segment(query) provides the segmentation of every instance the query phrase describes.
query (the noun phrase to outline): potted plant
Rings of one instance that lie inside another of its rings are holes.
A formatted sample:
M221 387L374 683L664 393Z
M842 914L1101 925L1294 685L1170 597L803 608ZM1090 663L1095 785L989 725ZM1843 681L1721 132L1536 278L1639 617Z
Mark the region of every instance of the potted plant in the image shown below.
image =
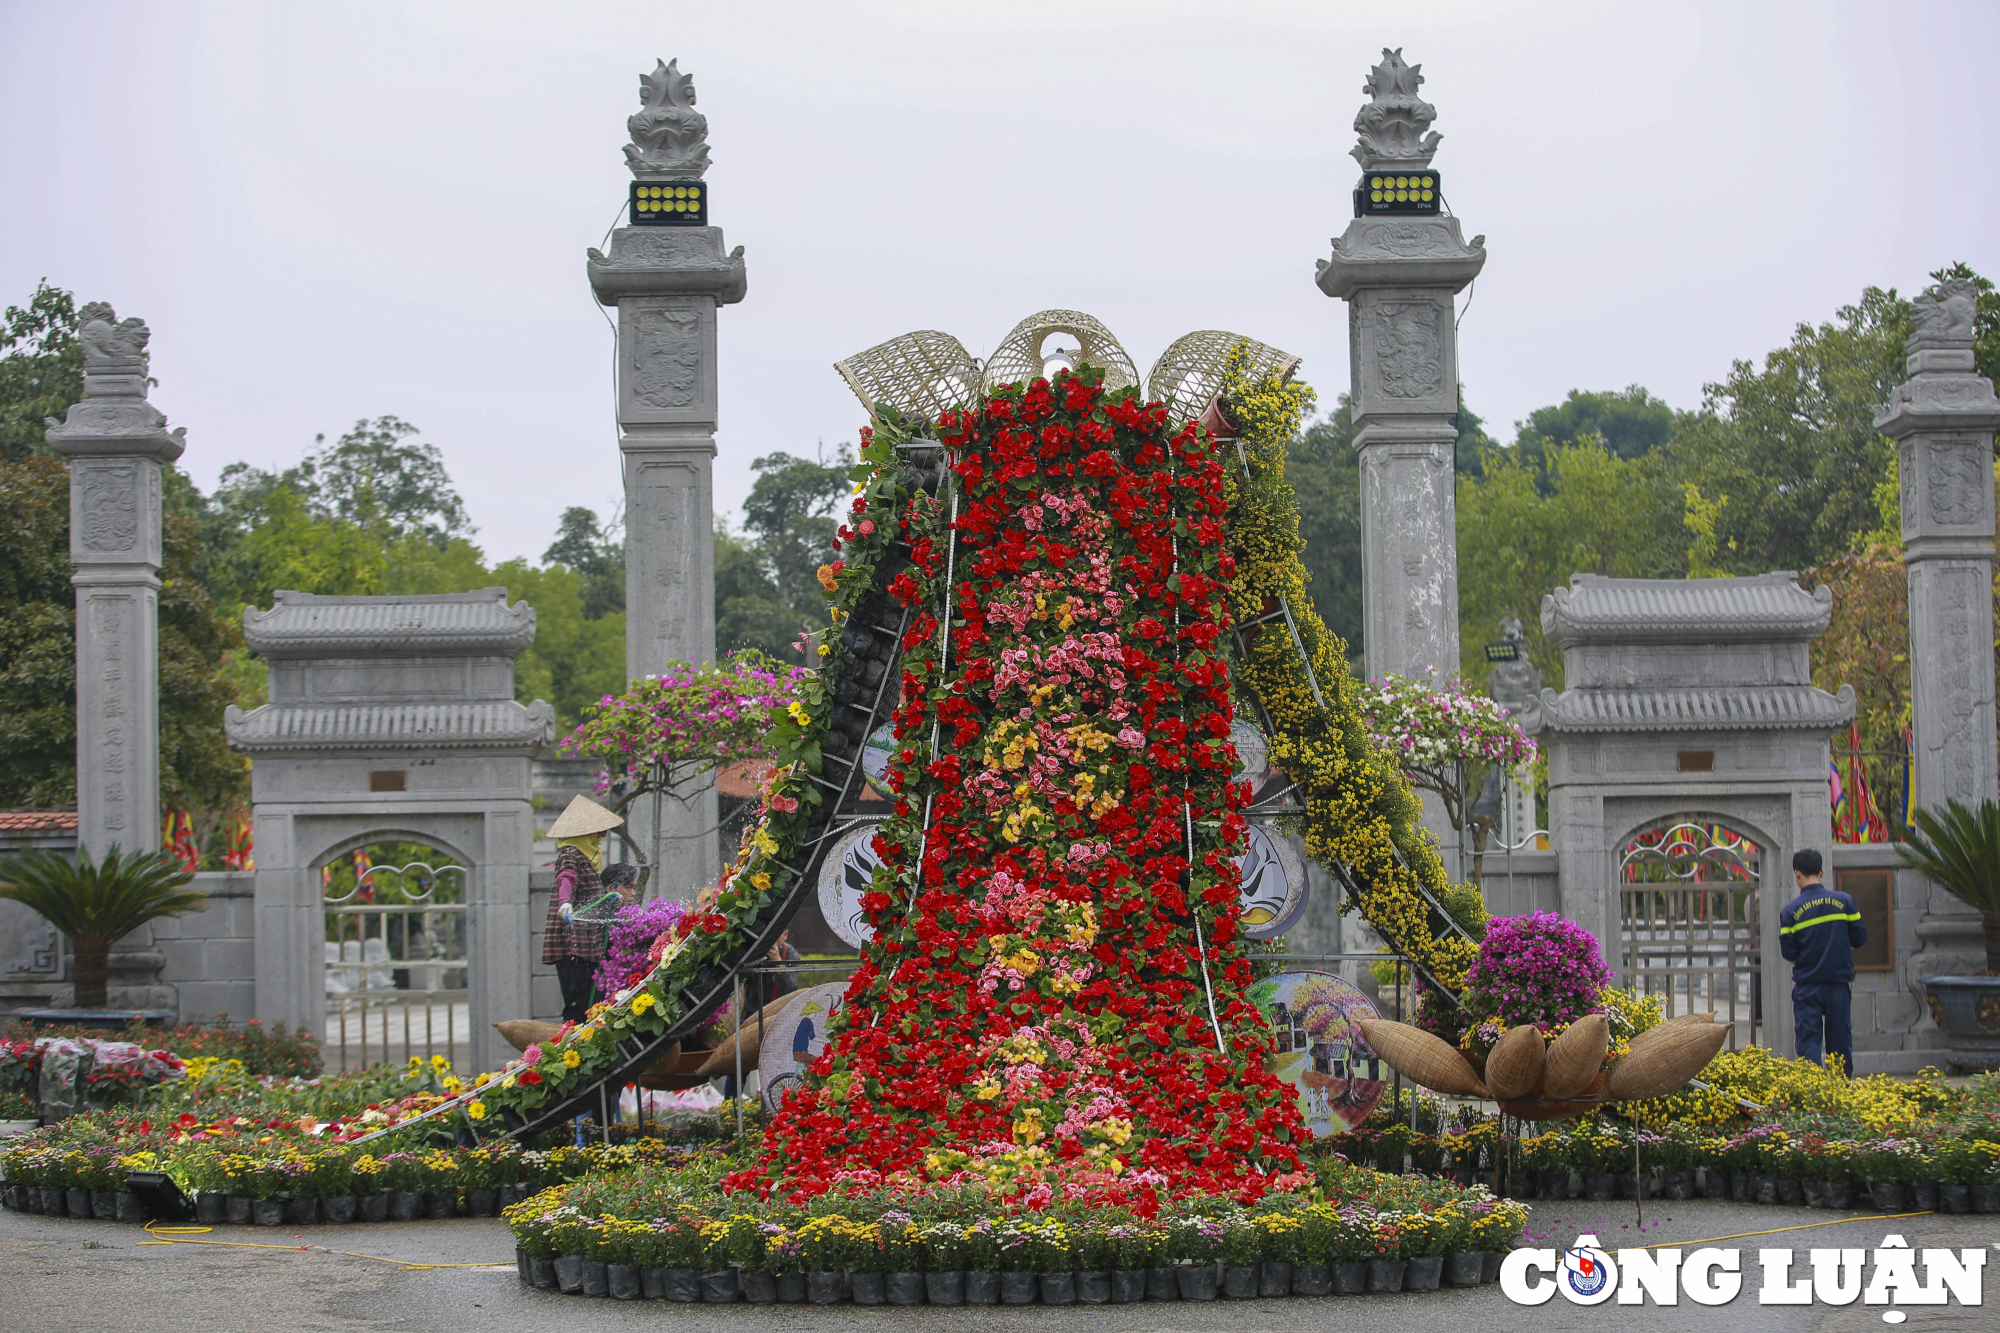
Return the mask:
M1985 970L1977 975L1931 976L1924 981L1931 1016L1951 1041L1950 1064L1961 1073L2000 1068L2000 806L1989 800L1972 809L1953 798L1940 813L1936 808L1913 810L1900 864L1923 873L1929 880L1979 913L1984 937Z
M107 1008L107 960L111 944L154 920L181 916L208 906L207 894L184 888L194 878L179 861L162 852L124 852L113 843L97 861L80 845L72 858L50 850L29 848L0 859L0 898L18 902L41 915L68 940L75 953L75 1006L80 1009Z
M1076 1299L1083 1304L1102 1304L1110 1302L1112 1285L1111 1272L1115 1258L1109 1223L1100 1217L1091 1219L1079 1225L1073 1234L1077 1270L1076 1281Z
M925 1272L926 1293L930 1304L944 1306L965 1304L965 1271L966 1230L957 1222L947 1220L922 1228L920 1236Z
M1176 1262L1175 1274L1181 1300L1214 1300L1217 1293L1216 1261L1221 1258L1227 1228L1221 1221L1204 1216L1190 1216L1176 1219L1169 1229L1169 1254Z
M1001 1262L1000 1237L992 1219L983 1217L963 1229L965 1280L965 1300L968 1305L993 1305L999 1302Z
M839 1302L845 1294L848 1251L847 1219L834 1215L812 1217L797 1230L810 1301L817 1305L830 1305Z
M781 1222L766 1221L759 1224L762 1237L762 1263L764 1271L772 1277L773 1300L783 1303L802 1303L807 1299L802 1245L796 1228ZM756 1294L748 1297L754 1301L761 1299Z
M995 1228L1000 1272L999 1290L1001 1303L1011 1305L1033 1304L1037 1291L1036 1269L1037 1249L1036 1238L1031 1228L1010 1220Z
M1059 1218L1045 1217L1033 1231L1034 1268L1043 1304L1066 1305L1076 1302L1074 1274L1076 1255L1074 1238L1066 1224Z
M0 1090L0 1139L8 1138L29 1132L41 1125L35 1104L21 1093L9 1090Z
M1112 1250L1112 1303L1134 1303L1146 1299L1148 1272L1156 1264L1161 1235L1157 1228L1135 1221L1124 1221L1111 1226L1106 1234Z
M922 1304L924 1299L923 1260L924 1243L921 1230L907 1213L892 1209L882 1215L879 1222L885 1279L885 1300L892 1305L906 1306Z
M1332 1261L1339 1225L1338 1210L1331 1204L1320 1201L1299 1214L1299 1227L1291 1239L1293 1253L1292 1288L1295 1293L1304 1296L1322 1296L1331 1294L1333 1287Z
M1226 1222L1221 1244L1223 1263L1222 1290L1230 1299L1250 1299L1257 1297L1259 1263L1263 1248L1263 1233L1253 1220L1246 1216L1238 1216Z

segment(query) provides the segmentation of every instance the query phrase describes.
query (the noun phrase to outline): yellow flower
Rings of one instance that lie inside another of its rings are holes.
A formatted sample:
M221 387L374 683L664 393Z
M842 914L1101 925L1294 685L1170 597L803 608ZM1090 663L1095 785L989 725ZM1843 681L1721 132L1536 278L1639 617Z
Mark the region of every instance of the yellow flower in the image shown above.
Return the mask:
M482 1101L475 1099L468 1103L466 1108L468 1116L473 1120L479 1120L484 1118L486 1114L486 1109Z
M562 1059L565 1066L571 1069L577 1068L581 1062L580 1054L573 1049L562 1052Z
M631 1009L634 1014L642 1014L656 1005L656 998L651 992L642 992L631 1001Z
M825 643L820 643L817 647L817 653L822 659L830 656L832 651L831 647Z
M794 699L787 706L787 714L798 724L803 726L809 723L810 715L802 703Z
M759 890L768 891L772 886L771 876L764 871L751 876L749 882Z

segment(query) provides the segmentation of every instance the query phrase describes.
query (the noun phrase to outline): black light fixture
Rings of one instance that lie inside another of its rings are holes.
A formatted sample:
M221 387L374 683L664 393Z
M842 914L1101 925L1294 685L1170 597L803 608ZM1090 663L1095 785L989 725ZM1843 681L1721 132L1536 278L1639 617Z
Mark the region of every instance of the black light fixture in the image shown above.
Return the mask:
M684 226L695 227L708 225L708 186L700 179L678 180L636 180L631 184L630 205L630 223L635 226Z
M1439 172L1426 168L1421 170L1371 170L1357 186L1354 192L1355 216L1411 214L1434 215L1441 211L1442 199Z
M127 1175L126 1190L136 1196L144 1213L150 1218L172 1222L186 1222L195 1220L196 1212L194 1205L171 1178L163 1172L135 1171Z

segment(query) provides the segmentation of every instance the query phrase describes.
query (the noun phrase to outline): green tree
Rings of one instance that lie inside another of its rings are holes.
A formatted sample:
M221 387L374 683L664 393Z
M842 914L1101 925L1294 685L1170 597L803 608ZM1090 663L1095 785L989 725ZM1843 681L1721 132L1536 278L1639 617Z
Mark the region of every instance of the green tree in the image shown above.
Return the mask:
M792 645L802 630L822 626L826 612L814 571L834 558L831 547L840 521L835 512L848 493L852 450L843 445L828 464L778 452L752 460L756 479L744 504L748 544L719 525L715 539L717 642L719 652L750 646L794 665L803 660Z
M1682 526L1680 497L1651 458L1619 459L1592 435L1572 446L1549 444L1541 464L1512 450L1488 450L1483 478L1460 478L1457 497L1459 564L1461 670L1469 680L1484 680L1483 644L1493 636L1503 615L1518 615L1525 629L1531 657L1550 685L1561 689L1563 664L1541 633L1539 615L1542 598L1580 572L1626 577L1673 577L1683 574L1689 536Z
M1297 496L1303 549L1300 557L1308 572L1311 601L1327 627L1346 641L1348 657L1358 659L1364 651L1363 633L1359 462L1353 443L1350 396L1341 394L1333 411L1301 432L1289 449L1284 471Z
M80 1008L104 1008L106 1001L107 959L111 944L156 919L181 916L208 906L207 894L185 888L193 876L167 855L155 852L123 854L115 843L94 860L91 849L79 846L74 857L36 848L8 856L0 867L0 896L31 908L67 937L76 954L75 1003Z
M0 333L0 459L16 461L44 447L44 421L48 418L62 419L68 407L82 398L82 353L77 337L76 306L71 292L50 286L44 278L25 307L8 306Z
M507 588L510 599L525 599L536 612L536 641L516 662L516 697L523 702L546 698L555 708L560 729L573 728L582 718L584 708L625 690L625 613L621 610L591 616L586 578L562 564L539 569L519 559L499 564L480 586L499 582Z
M1516 445L1524 458L1542 459L1549 444L1573 446L1586 436L1596 436L1612 456L1631 460L1659 448L1672 440L1678 416L1670 406L1635 383L1622 391L1571 391L1562 403L1537 409L1524 421L1516 423Z
M559 519L557 538L541 556L545 563L561 564L577 574L582 582L582 603L584 618L594 620L625 609L625 574L624 545L616 522L602 526L595 511L582 507L567 508Z
M714 534L716 640L717 654L723 657L743 649L754 649L782 662L797 663L803 659L791 646L800 634L800 618L780 597L754 545L729 530L719 519Z
M0 528L0 807L60 808L74 805L76 752L74 593L68 545L69 485L67 468L58 458L32 455L0 462L0 508L9 518Z

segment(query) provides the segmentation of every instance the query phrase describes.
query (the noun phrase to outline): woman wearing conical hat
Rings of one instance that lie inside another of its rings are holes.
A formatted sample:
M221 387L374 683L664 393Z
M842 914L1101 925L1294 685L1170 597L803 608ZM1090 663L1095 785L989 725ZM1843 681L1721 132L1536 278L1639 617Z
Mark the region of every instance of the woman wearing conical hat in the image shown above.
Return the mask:
M562 1016L566 1022L584 1022L594 995L593 973L607 950L607 932L602 924L574 919L574 911L599 896L604 833L623 824L621 817L578 794L548 832L559 844L554 864L555 885L544 930L543 962L555 966L563 1002Z

